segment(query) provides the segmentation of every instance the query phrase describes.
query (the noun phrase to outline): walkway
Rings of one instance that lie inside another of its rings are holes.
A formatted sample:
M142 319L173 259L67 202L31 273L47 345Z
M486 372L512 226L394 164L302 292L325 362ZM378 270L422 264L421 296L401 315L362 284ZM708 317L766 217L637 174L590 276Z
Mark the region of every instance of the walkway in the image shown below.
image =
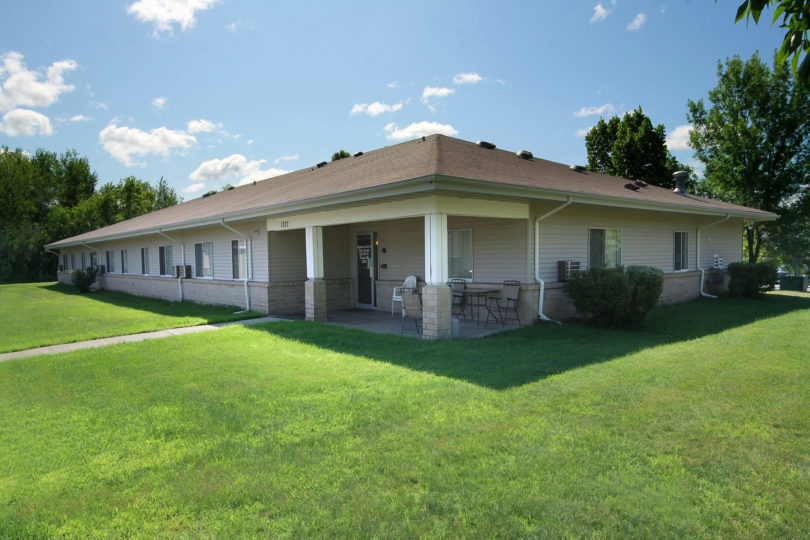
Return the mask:
M54 345L0 354L0 362L13 359L48 354L54 354L99 347L119 343L135 342L213 330L232 325L246 325L282 321L286 319L268 316L259 318L228 322L177 328L144 333L116 336L78 342Z

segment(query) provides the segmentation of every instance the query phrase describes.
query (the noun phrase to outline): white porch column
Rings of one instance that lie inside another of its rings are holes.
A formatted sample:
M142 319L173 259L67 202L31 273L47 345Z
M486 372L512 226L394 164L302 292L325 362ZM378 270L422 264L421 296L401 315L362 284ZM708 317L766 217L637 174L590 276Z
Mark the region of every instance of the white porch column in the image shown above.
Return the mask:
M305 302L306 320L313 321L322 321L327 319L326 290L326 284L324 280L323 257L323 230L321 226L308 226L305 231L307 274L307 280L305 284Z
M431 213L425 215L425 279L426 285L422 291L423 323L422 337L426 339L446 339L451 337L451 307L452 297L450 289L446 283L448 279L448 245L447 214L441 213Z

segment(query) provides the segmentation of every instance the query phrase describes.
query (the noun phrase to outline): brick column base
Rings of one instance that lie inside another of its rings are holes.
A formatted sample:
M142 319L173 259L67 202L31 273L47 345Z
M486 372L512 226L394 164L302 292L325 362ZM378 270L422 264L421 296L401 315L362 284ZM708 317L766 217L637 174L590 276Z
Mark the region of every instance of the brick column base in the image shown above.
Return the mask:
M451 336L451 310L452 296L450 287L446 285L426 285L422 290L422 304L423 320L422 335L423 339L449 339Z
M310 280L305 281L305 308L306 320L311 321L325 321L327 317L326 281L322 279Z

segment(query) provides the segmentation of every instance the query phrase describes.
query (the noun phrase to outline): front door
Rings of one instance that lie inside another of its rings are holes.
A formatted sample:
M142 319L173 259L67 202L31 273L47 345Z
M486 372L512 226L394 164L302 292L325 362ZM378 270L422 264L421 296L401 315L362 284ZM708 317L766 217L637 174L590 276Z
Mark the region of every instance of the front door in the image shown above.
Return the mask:
M356 236L357 285L357 306L372 307L375 305L374 283L375 255L374 235L371 233L361 233Z

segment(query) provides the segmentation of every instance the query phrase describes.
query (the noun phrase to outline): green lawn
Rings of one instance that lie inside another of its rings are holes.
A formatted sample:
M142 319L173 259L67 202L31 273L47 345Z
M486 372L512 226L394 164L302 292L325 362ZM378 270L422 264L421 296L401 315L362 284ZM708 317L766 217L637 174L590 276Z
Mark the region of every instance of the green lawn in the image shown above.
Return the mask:
M599 331L576 324L541 324L483 339L429 342L308 323L275 323L0 363L0 538L53 537L471 537L801 538L810 536L810 296L771 293L762 301L703 300L655 310L645 328L630 332Z
M232 315L241 308L235 307L207 306L189 302L179 303L135 296L114 291L97 291L81 294L74 287L56 283L0 284L0 353L62 343L66 343L98 338L257 317L263 315L255 313Z

